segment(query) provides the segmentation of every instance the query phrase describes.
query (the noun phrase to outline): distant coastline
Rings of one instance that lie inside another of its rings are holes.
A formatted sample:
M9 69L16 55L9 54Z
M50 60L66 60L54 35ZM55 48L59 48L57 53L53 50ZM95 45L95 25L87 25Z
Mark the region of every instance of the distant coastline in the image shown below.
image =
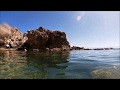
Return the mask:
M116 50L120 49L120 48L114 48L110 47L106 48L88 48L76 46L73 46L69 49L72 50Z

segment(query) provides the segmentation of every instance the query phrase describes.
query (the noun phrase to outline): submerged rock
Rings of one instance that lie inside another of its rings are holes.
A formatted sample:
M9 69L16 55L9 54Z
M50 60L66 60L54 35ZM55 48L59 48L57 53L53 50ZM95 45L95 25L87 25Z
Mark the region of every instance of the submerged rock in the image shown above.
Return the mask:
M110 68L105 68L92 71L91 74L92 78L95 79L120 79L120 67L118 66L114 66Z

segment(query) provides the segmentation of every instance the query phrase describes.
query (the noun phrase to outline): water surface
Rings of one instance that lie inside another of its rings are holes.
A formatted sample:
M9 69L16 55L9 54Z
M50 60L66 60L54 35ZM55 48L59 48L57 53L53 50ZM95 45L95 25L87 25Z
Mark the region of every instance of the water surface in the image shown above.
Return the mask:
M3 79L120 79L120 55L119 50L71 50L73 51L65 52L67 51L61 52L45 52L47 53L33 52L15 51L0 51L0 78Z

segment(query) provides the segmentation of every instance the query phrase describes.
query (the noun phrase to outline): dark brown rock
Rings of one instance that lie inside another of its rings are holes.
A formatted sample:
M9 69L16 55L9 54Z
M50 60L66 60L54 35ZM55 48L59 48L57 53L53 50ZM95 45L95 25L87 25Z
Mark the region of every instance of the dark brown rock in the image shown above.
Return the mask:
M26 34L28 38L29 39L25 42L24 47L26 47L27 50L39 49L40 50L45 50L45 45L48 39L48 37L47 33L43 30L41 30L41 28L37 30L31 30L27 32L29 33Z
M66 34L63 32L58 31L55 31L51 32L49 35L48 33L49 38L46 44L47 47L51 49L56 48L60 48L64 50L65 49L69 49L70 47L69 43L66 38Z
M28 39L24 44L22 47L22 48L26 47L27 50L39 49L39 51L58 51L69 50L70 48L69 42L67 41L66 34L63 32L59 31L55 31L47 30L42 27L39 28L35 30L31 30L27 31L27 34L26 34L28 38Z

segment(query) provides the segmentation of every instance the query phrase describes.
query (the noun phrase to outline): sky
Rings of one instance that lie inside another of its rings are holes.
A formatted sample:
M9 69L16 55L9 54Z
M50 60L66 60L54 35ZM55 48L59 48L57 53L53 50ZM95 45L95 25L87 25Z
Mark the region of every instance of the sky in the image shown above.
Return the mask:
M76 46L88 48L105 47L119 47L120 29L120 11L0 11L0 24L4 23L8 23L9 25L13 27L14 26L18 28L20 32L25 33L29 30L34 29L36 29L42 26L43 27L50 30L57 31L55 30L61 31L66 33L67 40L69 41L71 47L72 46Z

